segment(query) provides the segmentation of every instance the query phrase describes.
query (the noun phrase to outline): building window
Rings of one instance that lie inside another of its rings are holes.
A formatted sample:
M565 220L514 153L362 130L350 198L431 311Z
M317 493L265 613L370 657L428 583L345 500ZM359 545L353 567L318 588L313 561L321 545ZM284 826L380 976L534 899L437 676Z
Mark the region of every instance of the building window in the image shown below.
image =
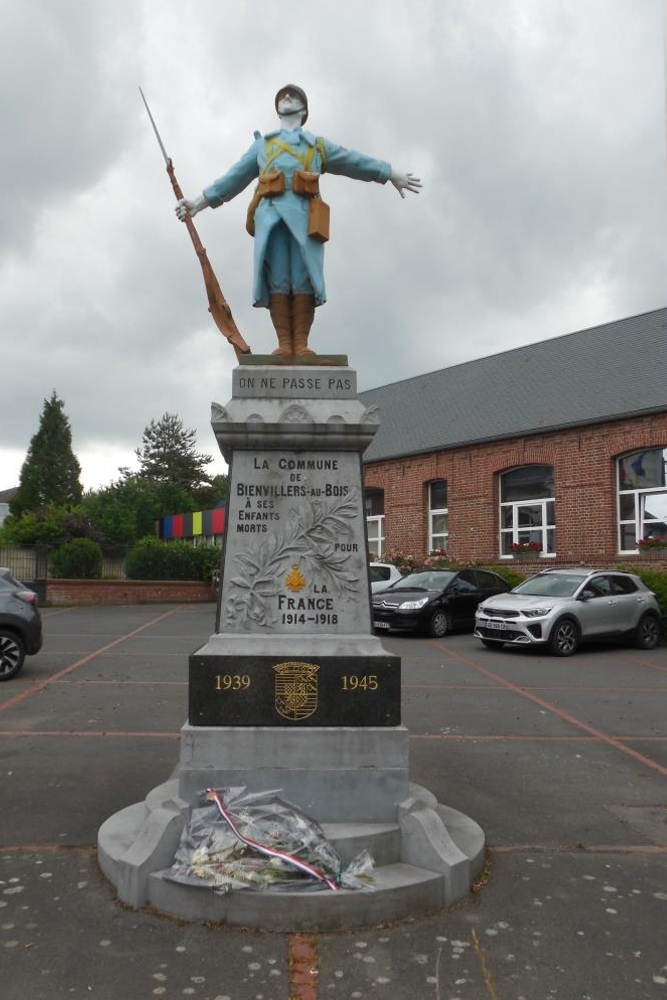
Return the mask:
M380 561L384 552L384 516L367 517L367 529L369 553Z
M646 537L667 535L667 448L633 452L618 460L618 498L619 552L635 552L638 540Z
M447 484L446 480L437 480L428 484L428 551L446 550L448 546L448 534L447 523L448 517Z
M368 544L369 553L376 559L381 559L383 555L385 546L384 527L384 491L379 488L369 488L364 491L364 504L366 516Z
M555 554L555 516L553 467L546 465L526 465L501 475L500 480L500 556L512 555L512 543L538 542L543 554Z

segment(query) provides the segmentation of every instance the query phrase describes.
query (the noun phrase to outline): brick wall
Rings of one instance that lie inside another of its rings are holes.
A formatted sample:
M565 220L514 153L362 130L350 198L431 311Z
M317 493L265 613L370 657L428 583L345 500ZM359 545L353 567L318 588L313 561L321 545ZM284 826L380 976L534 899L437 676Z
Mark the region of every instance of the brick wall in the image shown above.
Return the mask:
M46 601L47 605L129 605L155 603L200 603L213 600L211 586L204 583L184 581L137 581L61 580L49 579L47 587Z
M498 560L499 511L498 474L526 464L547 464L554 467L557 559L562 563L604 564L618 561L616 523L616 458L635 449L667 448L667 413L565 430L365 464L365 486L384 488L386 551L399 550L420 560L427 555L428 529L428 481L446 478L448 485L449 554L460 560L490 563ZM647 561L639 556L623 556L620 561L639 565Z

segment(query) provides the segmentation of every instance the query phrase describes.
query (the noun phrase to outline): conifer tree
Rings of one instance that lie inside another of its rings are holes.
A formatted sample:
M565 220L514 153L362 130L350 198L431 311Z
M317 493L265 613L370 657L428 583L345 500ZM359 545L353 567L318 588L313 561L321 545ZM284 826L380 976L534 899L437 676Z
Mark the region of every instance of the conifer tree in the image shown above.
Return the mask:
M175 414L165 413L159 421L152 420L144 431L141 448L134 450L140 465L139 476L159 482L168 482L181 487L191 494L203 486L211 484L211 480L206 471L206 467L212 460L212 456L197 452L195 447L196 441L196 431L184 428L182 420Z
M38 430L32 438L21 470L18 493L9 506L11 514L17 516L27 511L36 511L50 504L69 507L79 503L83 492L80 480L81 468L72 448L72 435L69 421L64 410L64 403L53 389L51 399L45 400Z

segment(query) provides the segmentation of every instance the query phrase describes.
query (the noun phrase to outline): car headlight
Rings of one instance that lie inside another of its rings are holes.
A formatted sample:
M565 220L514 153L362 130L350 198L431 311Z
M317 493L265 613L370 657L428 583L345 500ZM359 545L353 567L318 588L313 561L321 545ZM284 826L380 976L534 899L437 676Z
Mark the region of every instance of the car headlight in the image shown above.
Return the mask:
M522 610L523 617L532 618L540 617L548 615L552 611L552 607L545 607L543 608L535 608Z
M400 610L409 611L417 610L421 609L424 605L428 603L429 599L428 596L420 599L412 601L407 601L400 604L399 607Z

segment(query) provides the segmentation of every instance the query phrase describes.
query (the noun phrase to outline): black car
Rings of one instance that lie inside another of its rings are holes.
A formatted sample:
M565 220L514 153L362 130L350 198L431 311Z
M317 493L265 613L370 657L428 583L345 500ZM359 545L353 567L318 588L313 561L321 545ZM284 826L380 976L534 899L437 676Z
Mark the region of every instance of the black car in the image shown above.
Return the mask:
M13 577L9 569L0 567L0 682L10 679L17 675L23 664L26 654L36 654L42 647L42 624L36 594Z
M510 590L510 586L503 578L492 572L485 570L468 568L460 570L425 570L411 573L382 592L373 596L373 627L377 630L390 630L426 633L439 639L455 628L473 628L475 623L475 612L478 604L484 599Z

